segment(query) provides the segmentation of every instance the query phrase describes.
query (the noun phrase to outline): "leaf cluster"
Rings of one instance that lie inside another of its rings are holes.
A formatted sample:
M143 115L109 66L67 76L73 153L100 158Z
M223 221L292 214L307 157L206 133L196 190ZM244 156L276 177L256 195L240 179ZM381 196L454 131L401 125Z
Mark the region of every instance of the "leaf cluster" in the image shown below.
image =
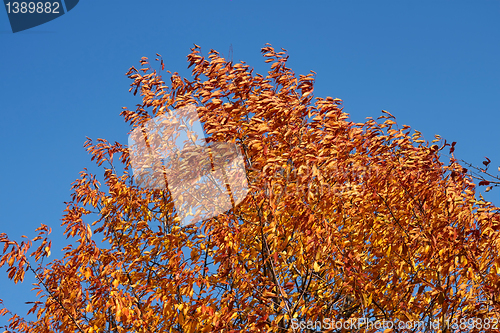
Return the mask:
M0 240L4 245L0 266L9 265L8 276L18 283L29 269L36 275L39 301L32 306L37 320L28 321L2 308L1 314L10 316L8 332L292 332L291 320L349 320L363 317L371 320L432 321L437 319L444 323L453 319L499 317L500 274L499 243L500 216L493 204L476 200L473 180L453 157L446 166L439 159L440 152L447 144L438 137L430 144L408 126L398 127L392 115L386 111L377 120L370 118L363 123L352 123L338 98L313 98L315 73L297 76L287 65L288 55L267 44L261 51L270 68L266 75L255 74L246 63L232 63L213 50L205 58L196 45L186 59L193 72L191 80L165 70L162 57L158 55L161 70L155 71L147 58L141 58L141 68L132 67L127 74L132 81L130 91L143 97L135 110L124 109L121 114L133 129L172 109L195 104L209 142L236 142L243 152L249 189L246 199L225 214L181 228L168 189L145 189L134 185L127 147L101 139L86 142L85 147L103 171L103 184L85 170L73 185L73 195L65 210L62 226L77 245L64 248L64 258L43 264L50 251L47 226L42 226L39 237L19 245L2 233ZM33 243L41 241L31 264L27 254ZM118 175L112 157L117 153L124 172ZM97 233L110 247L93 241ZM359 331L377 331L363 326ZM94 215L93 223L84 222Z

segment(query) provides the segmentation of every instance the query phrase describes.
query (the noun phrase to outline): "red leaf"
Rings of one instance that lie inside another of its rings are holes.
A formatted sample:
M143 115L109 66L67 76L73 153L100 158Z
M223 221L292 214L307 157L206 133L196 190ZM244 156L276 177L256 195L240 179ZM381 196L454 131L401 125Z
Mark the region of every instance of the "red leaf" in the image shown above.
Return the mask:
M456 144L456 142L452 142L450 150L450 154L454 152L455 148L454 147Z
M485 180L479 182L479 186L481 186L485 185L486 186L490 184L490 182Z

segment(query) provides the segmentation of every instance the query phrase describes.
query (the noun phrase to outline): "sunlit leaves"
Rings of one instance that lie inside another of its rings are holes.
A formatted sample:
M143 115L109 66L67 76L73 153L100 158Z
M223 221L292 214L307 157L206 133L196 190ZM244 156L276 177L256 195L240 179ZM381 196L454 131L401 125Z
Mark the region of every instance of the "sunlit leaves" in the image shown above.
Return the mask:
M84 170L72 186L72 196L64 212L62 225L72 243L65 248L63 259L42 263L50 254L49 228L42 226L33 240L18 244L2 234L3 251L0 266L8 265L8 277L21 282L28 268L36 277L39 302L34 305L38 321L30 324L2 309L0 314L13 317L8 329L24 332L48 332L46 326L57 332L289 332L292 318L315 321L327 318L339 321L360 318L395 320L441 320L498 317L500 286L499 238L500 216L497 209L483 199L477 201L475 183L454 158L444 165L438 155L447 145L438 135L429 145L421 133L404 124L400 129L392 113L383 110L378 122L370 118L364 123L351 123L339 98L313 98L315 73L297 76L287 65L288 55L267 45L261 50L270 69L266 75L255 74L247 64L228 62L213 49L206 58L196 45L187 58L194 77L185 80L175 72L164 72L165 63L158 54L159 70L143 56L140 70L132 67L127 74L132 81L130 90L143 98L135 111L124 108L121 114L134 130L156 116L186 105L194 105L211 142L234 142L242 149L250 192L243 202L224 214L183 228L167 189L148 190L138 187L129 173L130 163L127 147L101 139L84 143L93 161L104 170L101 177ZM34 243L39 245L30 264L28 252Z

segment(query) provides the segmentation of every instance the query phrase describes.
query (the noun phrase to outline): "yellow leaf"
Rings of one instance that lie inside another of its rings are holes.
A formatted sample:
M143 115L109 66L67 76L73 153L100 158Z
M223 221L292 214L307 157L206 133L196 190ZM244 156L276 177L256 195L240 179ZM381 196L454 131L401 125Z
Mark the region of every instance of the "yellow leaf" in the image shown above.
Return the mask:
M308 91L303 94L302 93L302 98L305 98L310 95L313 91L311 90L309 91Z
M320 268L320 267L317 262L314 262L313 267L315 272L319 272Z
M270 292L266 290L266 291L263 292L262 296L268 298L276 297L278 296L274 293Z

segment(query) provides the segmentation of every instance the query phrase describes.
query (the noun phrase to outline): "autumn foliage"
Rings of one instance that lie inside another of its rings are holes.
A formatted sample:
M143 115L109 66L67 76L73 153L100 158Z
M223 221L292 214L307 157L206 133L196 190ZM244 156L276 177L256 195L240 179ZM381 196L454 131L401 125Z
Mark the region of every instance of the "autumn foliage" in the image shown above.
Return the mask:
M27 274L34 274L39 282L35 287L39 300L31 310L38 319L29 322L3 308L0 312L9 321L4 328L9 332L278 332L305 331L292 328L292 317L297 321L321 321L327 318L340 322L355 318L399 321L450 322L454 320L500 318L500 214L495 206L476 197L474 180L453 157L447 164L439 160L440 152L449 145L437 136L430 144L408 126L398 127L392 115L385 110L378 120L369 118L363 123L351 123L340 99L312 97L315 73L297 76L287 65L288 55L267 45L261 50L271 70L265 75L255 74L246 63L232 63L213 50L205 58L197 45L187 57L193 76L188 79L164 70L164 63L159 55L158 70L144 57L139 69L132 67L127 74L133 81L130 91L143 97L136 110L123 109L122 114L133 130L157 115L188 105L195 105L210 142L235 142L244 156L249 193L243 201L224 214L181 228L170 195L166 189L147 190L134 184L127 147L101 139L87 141L84 146L104 172L99 177L84 171L73 185L73 195L64 212L62 225L73 242L65 248L63 258L41 263L50 253L49 227L42 225L36 238L18 243L1 234L0 240L4 245L0 266L7 265L9 277L17 283ZM350 331L375 332L376 328L364 327ZM394 332L419 331L395 329Z

